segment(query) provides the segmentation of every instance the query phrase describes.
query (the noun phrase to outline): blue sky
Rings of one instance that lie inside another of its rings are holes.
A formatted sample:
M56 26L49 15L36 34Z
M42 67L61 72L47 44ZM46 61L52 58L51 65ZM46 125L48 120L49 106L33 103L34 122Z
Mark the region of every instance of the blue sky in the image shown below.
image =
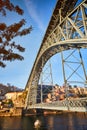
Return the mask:
M15 5L19 5L24 11L24 15L22 16L17 15L16 13L8 12L6 18L2 17L4 18L0 19L0 22L5 22L9 25L15 22L17 22L21 20L19 19L25 18L27 22L25 27L32 25L33 29L31 33L29 35L21 37L18 37L15 39L17 43L21 43L26 49L27 50L23 53L22 54L24 57L25 58L24 61L20 62L22 61L7 62L7 64L6 68L0 68L0 83L6 84L9 83L12 85L14 85L21 88L24 88L26 84L34 62L38 51L45 33L47 27L51 16L56 3L56 0L15 0L11 0ZM1 18L1 14L0 16Z

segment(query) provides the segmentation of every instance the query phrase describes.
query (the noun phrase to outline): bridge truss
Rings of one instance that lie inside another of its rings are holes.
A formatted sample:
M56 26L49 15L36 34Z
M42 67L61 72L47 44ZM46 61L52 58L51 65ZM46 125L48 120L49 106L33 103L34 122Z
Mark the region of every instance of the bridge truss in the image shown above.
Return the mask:
M85 85L87 84L87 77L85 68L82 56L80 50L83 49L87 48L87 0L83 0L77 7L78 0L58 0L50 21L46 32L40 48L35 61L30 75L28 81L26 85L26 91L28 91L26 102L26 104L25 104L28 109L33 106L37 103L37 91L40 75L44 66L49 59L54 55L57 53L61 53L62 64L64 80L65 85L72 82L79 82L77 81L71 81L71 77L75 74L82 80L78 81ZM70 68L71 72L68 76L66 76L65 63ZM71 51L67 57L64 57L63 53L65 52L63 51L69 51L70 49ZM82 77L78 72L78 70L80 67L82 68L84 77L83 75ZM76 68L72 68L70 64L76 64ZM71 56L74 57L75 61L73 61L69 59ZM75 53L77 51L79 56L79 60L76 56Z

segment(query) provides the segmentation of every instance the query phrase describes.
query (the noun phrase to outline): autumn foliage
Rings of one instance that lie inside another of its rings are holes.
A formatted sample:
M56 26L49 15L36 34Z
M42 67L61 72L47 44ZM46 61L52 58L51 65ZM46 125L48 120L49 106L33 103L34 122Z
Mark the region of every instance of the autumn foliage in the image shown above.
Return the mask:
M23 29L23 27L26 23L25 19L21 19L18 23L13 23L12 25L8 26L7 26L5 22L1 23L0 24L0 67L4 67L6 66L5 61L23 60L25 58L19 54L18 53L18 52L16 54L16 51L23 52L26 51L24 50L26 49L19 44L15 43L14 38L18 36L22 36L26 35L30 33L32 29L32 26ZM10 1L11 0L0 0L0 12L3 17L6 17L7 10L16 12L17 14L22 15L23 15L24 11L18 6L14 6Z

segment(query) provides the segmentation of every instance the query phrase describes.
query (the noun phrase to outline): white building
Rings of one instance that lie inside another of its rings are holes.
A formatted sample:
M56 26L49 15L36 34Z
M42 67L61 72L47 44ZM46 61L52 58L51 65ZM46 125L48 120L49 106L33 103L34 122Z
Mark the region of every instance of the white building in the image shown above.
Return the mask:
M10 93L6 93L5 96L6 99L10 99L14 100L18 98L17 97L22 95L24 93L22 92L8 92Z

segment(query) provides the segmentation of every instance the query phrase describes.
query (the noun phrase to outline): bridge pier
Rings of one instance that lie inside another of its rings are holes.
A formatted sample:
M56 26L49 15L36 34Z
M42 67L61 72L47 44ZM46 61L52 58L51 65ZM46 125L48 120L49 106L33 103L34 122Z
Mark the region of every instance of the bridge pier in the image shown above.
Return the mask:
M25 116L36 115L36 109L23 109L22 116Z
M36 109L36 113L37 115L45 113L44 112L44 110L42 109Z
M44 110L42 109L40 109L36 108L38 109L34 108L32 109L24 109L22 112L22 116L24 116L37 115L44 114Z

